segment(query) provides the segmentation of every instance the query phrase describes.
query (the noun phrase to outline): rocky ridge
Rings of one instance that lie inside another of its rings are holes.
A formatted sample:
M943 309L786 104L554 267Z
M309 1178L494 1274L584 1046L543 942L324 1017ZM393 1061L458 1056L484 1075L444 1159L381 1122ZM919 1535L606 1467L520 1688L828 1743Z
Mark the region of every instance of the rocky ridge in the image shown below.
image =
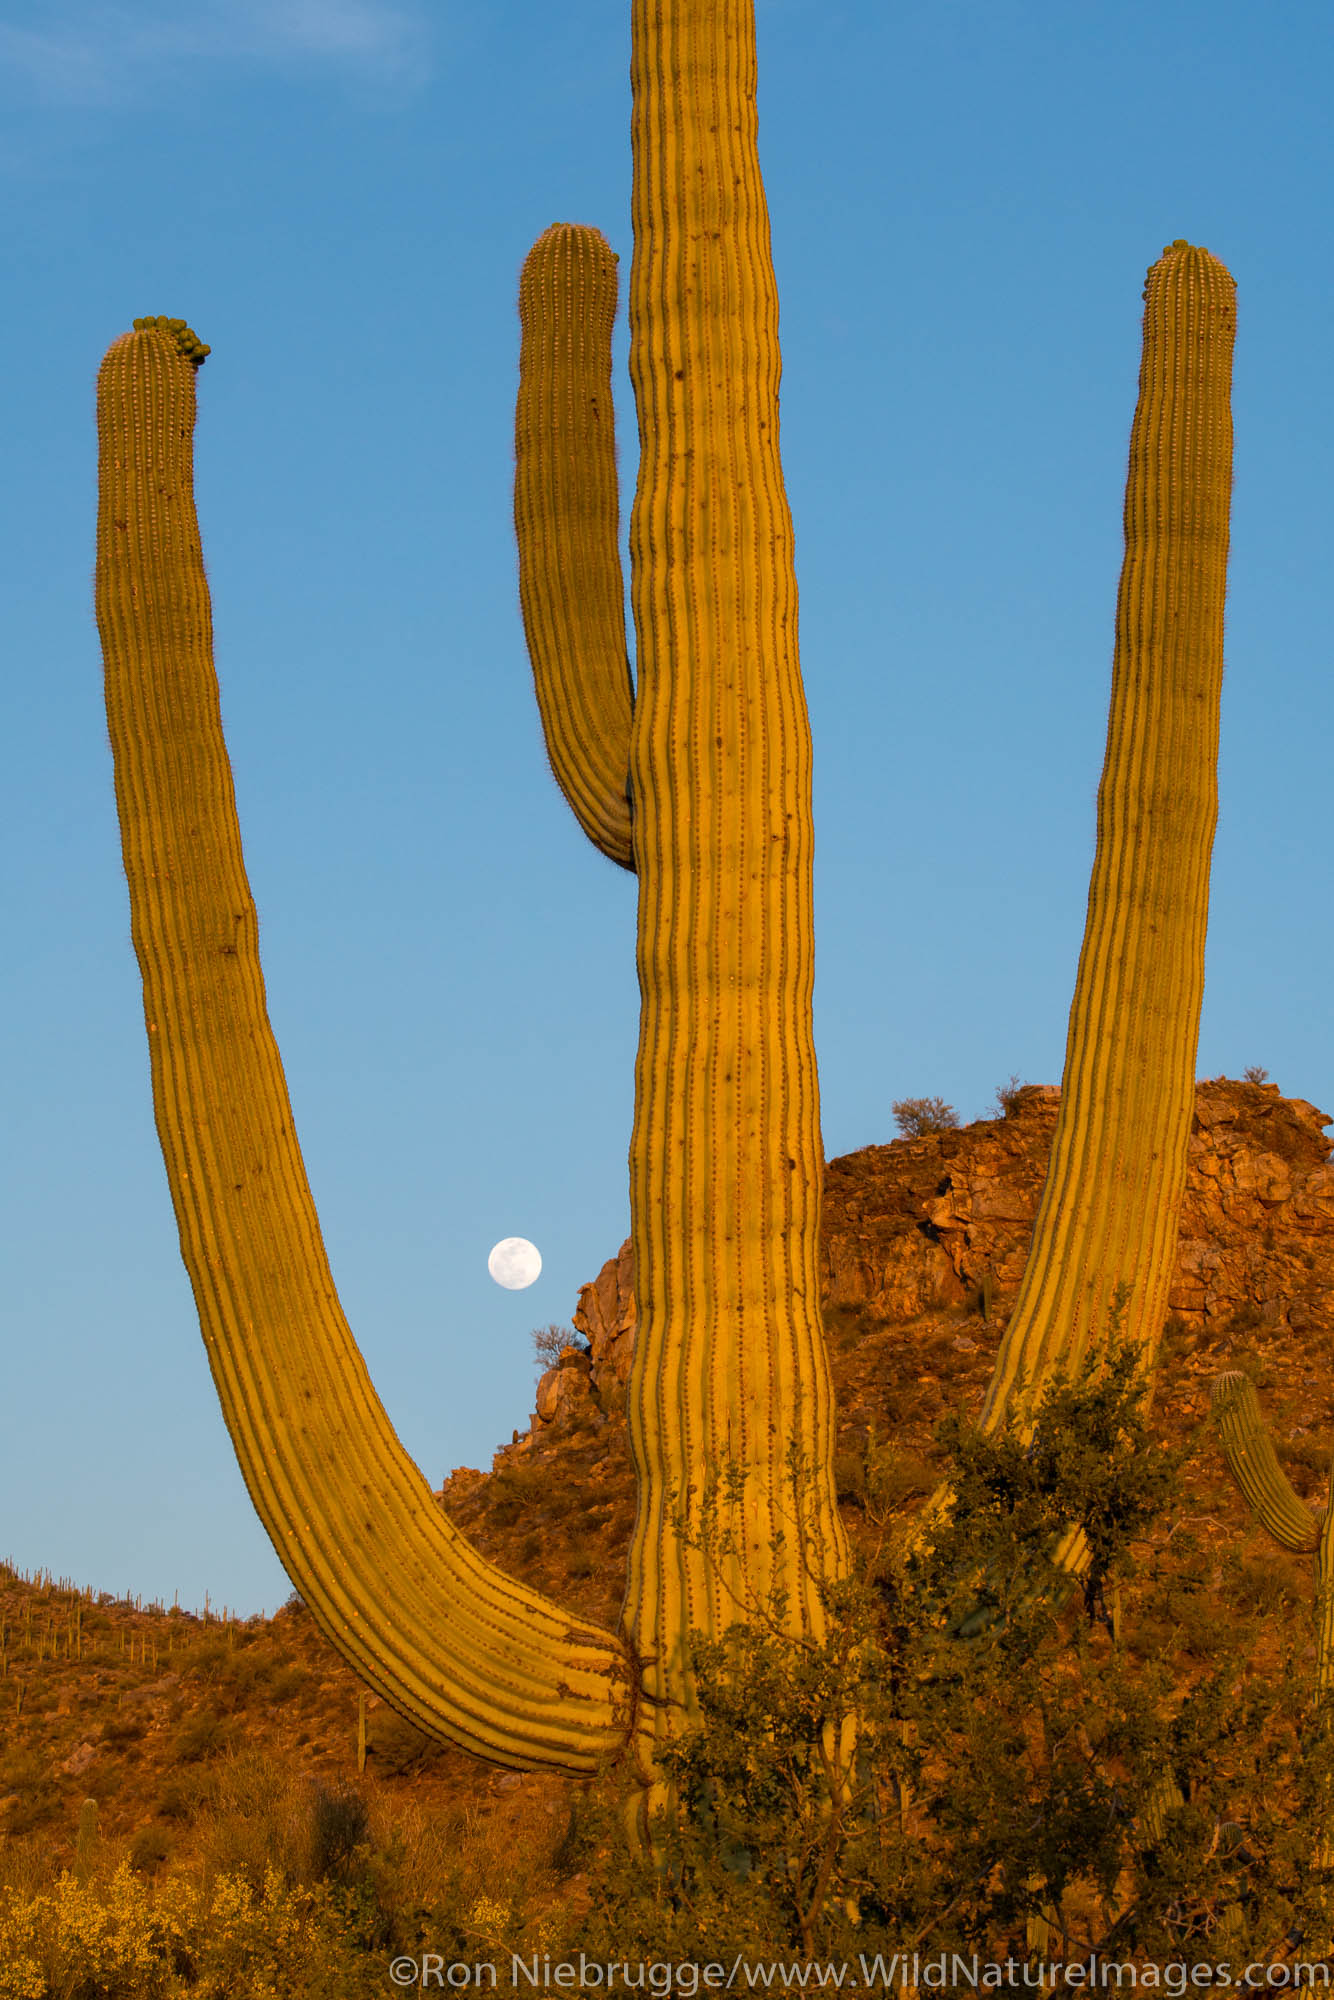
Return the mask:
M1060 1096L1056 1087L1027 1085L1005 1093L1005 1116L866 1148L827 1162L821 1240L822 1297L838 1403L840 1449L854 1452L872 1428L900 1439L906 1462L929 1457L931 1429L948 1408L976 1409L1021 1276L1047 1167ZM1172 1418L1186 1423L1204 1414L1211 1375L1249 1355L1271 1369L1275 1420L1287 1425L1286 1440L1334 1437L1334 1383L1314 1363L1334 1342L1334 1144L1322 1129L1331 1119L1305 1100L1284 1098L1274 1084L1215 1079L1199 1082L1158 1398ZM636 1319L633 1248L628 1240L581 1291L572 1322L578 1333L540 1380L529 1428L496 1453L490 1476L464 1468L445 1481L441 1502L487 1553L514 1560L511 1526L523 1514L534 1521L520 1566L535 1584L547 1582L551 1475L588 1481L598 1498L581 1531L594 1542L572 1592L583 1611L613 1619L618 1608L622 1561L633 1512L633 1482L624 1437L624 1404Z

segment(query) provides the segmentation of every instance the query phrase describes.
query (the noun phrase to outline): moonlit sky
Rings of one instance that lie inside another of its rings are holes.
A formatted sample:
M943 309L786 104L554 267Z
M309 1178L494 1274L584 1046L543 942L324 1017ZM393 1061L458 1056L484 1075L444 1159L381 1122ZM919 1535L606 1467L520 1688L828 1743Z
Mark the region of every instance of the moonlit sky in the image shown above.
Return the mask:
M130 0L6 0L0 30L5 609L5 1379L0 1420L0 1554L114 1591L271 1610L289 1589L243 1489L206 1369L152 1121L145 1036L119 853L91 598L95 496L94 376L104 347L143 313L183 315L214 350L201 374L196 476L222 689L272 1012L340 1294L402 1439L435 1485L455 1465L483 1465L533 1407L532 1329L561 1321L629 1229L626 1168L637 1010L633 883L585 842L547 771L518 614L510 495L518 269L531 241L555 219L597 223L629 264L628 1ZM1209 246L1237 276L1236 469L1221 789L1200 1075L1264 1064L1284 1090L1334 1110L1329 822L1334 441L1330 9L1189 0L759 0L761 138L783 315L785 467L796 526L803 657L816 753L817 1030L828 1155L893 1137L892 1099L938 1093L973 1120L1007 1078L1058 1081L1093 845L1144 269L1175 236ZM530 1290L503 1292L487 1275L489 1246L512 1233L538 1244L545 1268ZM621 326L617 415L627 514L637 450Z

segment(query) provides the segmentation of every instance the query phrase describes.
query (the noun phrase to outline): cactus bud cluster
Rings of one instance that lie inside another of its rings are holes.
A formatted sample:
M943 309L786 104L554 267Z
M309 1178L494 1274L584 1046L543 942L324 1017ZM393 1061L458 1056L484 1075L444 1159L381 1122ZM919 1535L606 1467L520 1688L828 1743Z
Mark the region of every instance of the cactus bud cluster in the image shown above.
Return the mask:
M133 322L134 331L160 330L172 338L178 350L197 370L211 351L210 345L204 344L183 319L159 315L136 318Z

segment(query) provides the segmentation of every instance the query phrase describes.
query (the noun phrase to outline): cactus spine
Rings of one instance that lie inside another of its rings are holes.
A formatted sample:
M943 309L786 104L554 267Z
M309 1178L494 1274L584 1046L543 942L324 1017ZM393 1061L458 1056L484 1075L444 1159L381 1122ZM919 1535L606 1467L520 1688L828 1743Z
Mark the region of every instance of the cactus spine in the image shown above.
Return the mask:
M1131 435L1110 714L1086 924L1069 1024L1060 1111L1030 1254L984 1405L984 1424L1027 1423L1053 1368L1077 1371L1090 1345L1114 1326L1152 1362L1165 1314L1191 1130L1212 843L1217 811L1216 776L1232 455L1230 389L1235 320L1235 283L1210 252L1177 240L1147 272L1139 396Z

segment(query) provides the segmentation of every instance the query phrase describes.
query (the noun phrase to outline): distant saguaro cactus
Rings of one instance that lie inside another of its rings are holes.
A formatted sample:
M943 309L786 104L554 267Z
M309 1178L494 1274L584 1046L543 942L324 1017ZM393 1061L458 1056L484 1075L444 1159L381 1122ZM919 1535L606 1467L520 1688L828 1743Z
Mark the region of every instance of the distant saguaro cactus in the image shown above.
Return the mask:
M847 1562L832 1473L833 1407L820 1312L817 1253L823 1164L813 1032L811 745L799 666L792 533L779 460L777 302L757 148L753 0L634 0L631 363L643 446L630 532L637 666L632 682L623 630L609 377L616 260L595 230L559 224L539 239L524 270L515 506L523 609L550 763L580 822L597 847L637 877L641 1013L630 1168L638 1321L627 1413L640 1498L620 1631L595 1629L483 1560L443 1516L377 1400L335 1294L269 1022L211 655L210 608L190 487L198 343L181 322L142 322L110 347L99 380L101 463L97 590L123 847L144 996L157 1119L180 1235L217 1388L251 1494L286 1568L317 1620L370 1686L422 1728L501 1764L582 1772L624 1752L642 1830L663 1744L695 1706L689 1639L776 1606L792 1634L823 1635L824 1591ZM1225 519L1217 520L1231 283L1207 254L1175 245L1150 277L1144 386L1135 437L1111 731L1058 1154L1035 1248L1039 1333L1010 1337L990 1402L995 1411L1072 1348L1129 1260L1170 1256L1186 1075L1193 1060L1209 839ZM725 1534L703 1547L678 1515L725 1464L736 1471ZM1156 1290L1147 1284L1136 1323L1149 1341Z

